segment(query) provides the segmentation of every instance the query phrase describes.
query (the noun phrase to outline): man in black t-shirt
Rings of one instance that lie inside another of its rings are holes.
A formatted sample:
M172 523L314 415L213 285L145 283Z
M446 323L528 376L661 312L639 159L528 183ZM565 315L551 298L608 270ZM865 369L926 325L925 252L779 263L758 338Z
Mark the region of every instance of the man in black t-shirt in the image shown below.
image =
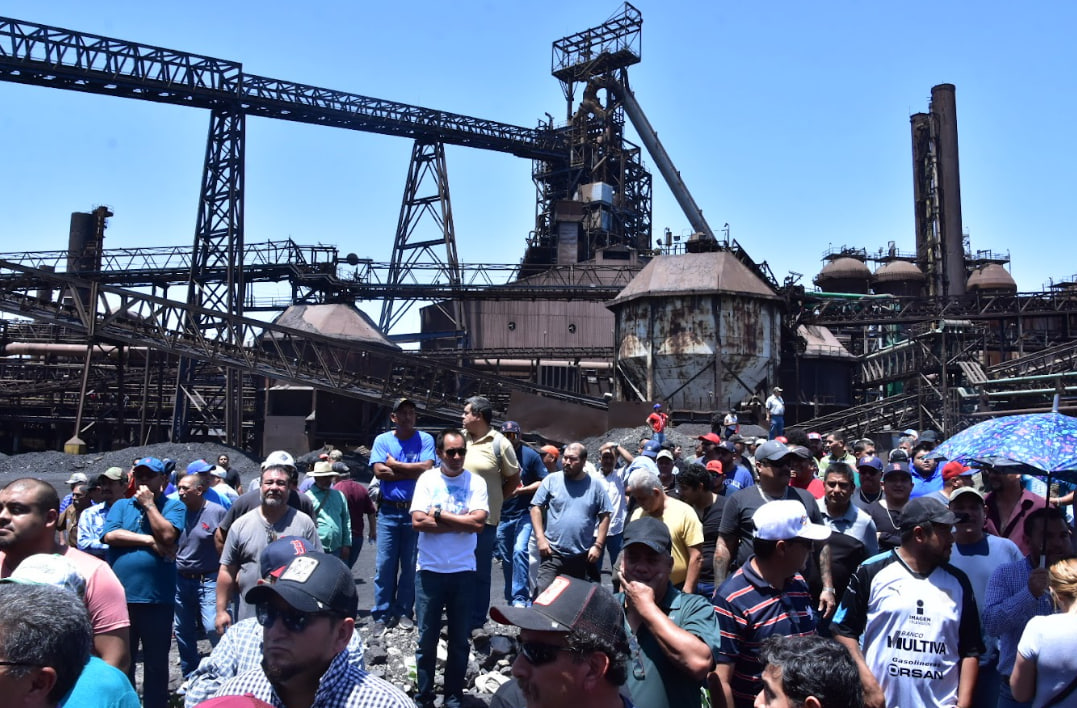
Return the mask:
M893 549L901 545L901 512L908 502L912 488L912 478L907 462L890 462L885 468L882 481L883 497L864 508L874 522L879 535L879 552Z
M702 567L696 585L695 592L709 598L713 595L715 588L713 572L713 557L726 498L714 492L711 487L710 473L701 465L694 463L678 476L677 482L681 500L693 507L701 520L703 528Z

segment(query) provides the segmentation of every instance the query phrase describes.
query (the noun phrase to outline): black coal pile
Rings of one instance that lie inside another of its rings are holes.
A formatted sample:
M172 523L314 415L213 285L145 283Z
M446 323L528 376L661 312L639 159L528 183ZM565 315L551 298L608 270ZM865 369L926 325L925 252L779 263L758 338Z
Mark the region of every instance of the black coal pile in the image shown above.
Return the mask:
M511 666L517 654L516 628L487 621L485 627L473 631L465 683L464 708L485 708L498 688L511 679ZM373 622L368 617L357 620L357 629L363 636L365 643L365 661L368 672L386 680L412 696L416 693L415 653L417 638L417 628L391 627L380 633L375 632ZM446 634L443 629L437 648L438 663L436 707L442 705L442 672L447 655Z

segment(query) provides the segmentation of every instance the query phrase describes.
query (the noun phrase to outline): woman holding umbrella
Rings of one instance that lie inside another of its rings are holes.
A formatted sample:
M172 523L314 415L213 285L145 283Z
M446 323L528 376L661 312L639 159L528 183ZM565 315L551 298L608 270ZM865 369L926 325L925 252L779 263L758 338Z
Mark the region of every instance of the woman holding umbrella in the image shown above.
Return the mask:
M1032 701L1033 708L1062 707L1077 707L1077 614L1077 558L1066 558L1051 565L1049 572L1049 592L1060 614L1033 618L1029 620L1019 642L1015 665L1010 680L1012 695L1017 701Z

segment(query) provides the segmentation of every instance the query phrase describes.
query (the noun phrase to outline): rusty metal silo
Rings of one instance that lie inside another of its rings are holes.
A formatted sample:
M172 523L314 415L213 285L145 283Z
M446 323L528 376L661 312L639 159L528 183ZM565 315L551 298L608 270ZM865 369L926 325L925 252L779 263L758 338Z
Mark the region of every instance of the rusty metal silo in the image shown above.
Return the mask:
M615 314L615 340L618 381L632 391L622 391L622 397L664 401L676 408L694 410L718 410L732 407L759 390L777 382L780 360L780 301L770 287L729 252L723 251L656 257L607 305Z

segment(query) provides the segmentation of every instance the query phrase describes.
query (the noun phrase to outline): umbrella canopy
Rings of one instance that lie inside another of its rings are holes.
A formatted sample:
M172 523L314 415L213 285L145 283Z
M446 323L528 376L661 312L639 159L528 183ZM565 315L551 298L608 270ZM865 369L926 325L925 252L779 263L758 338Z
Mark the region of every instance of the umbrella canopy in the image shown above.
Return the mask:
M1007 416L983 421L953 436L938 447L937 451L949 460L970 461L985 461L991 458L999 458L1028 466L1030 473L1077 482L1077 418L1053 412L1050 413Z

